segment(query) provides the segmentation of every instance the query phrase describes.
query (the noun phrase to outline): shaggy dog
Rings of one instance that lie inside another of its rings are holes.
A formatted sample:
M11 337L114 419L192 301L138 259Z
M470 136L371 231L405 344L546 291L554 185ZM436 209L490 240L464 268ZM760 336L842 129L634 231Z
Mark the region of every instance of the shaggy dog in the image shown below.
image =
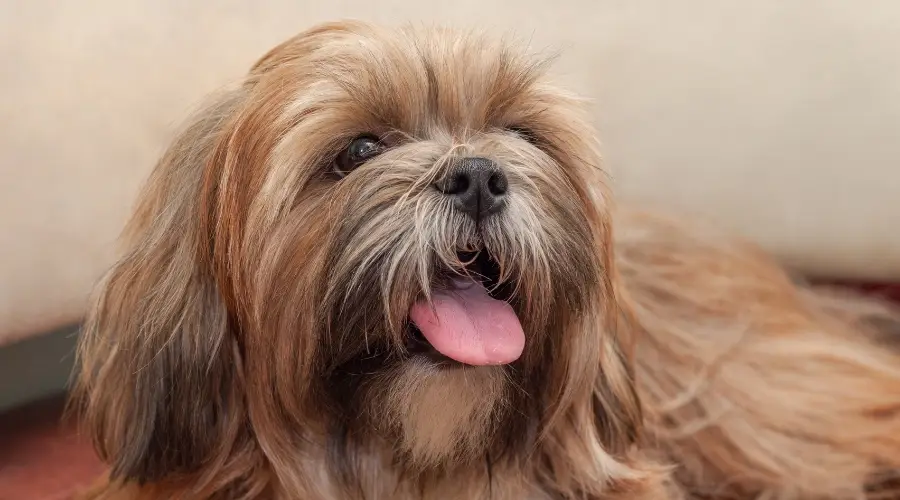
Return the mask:
M798 284L773 261L750 244L666 217L613 209L595 139L578 100L547 82L544 64L491 37L440 29L392 29L347 21L318 26L274 48L255 65L241 84L213 100L179 135L156 167L126 234L126 252L101 283L81 340L74 402L110 472L88 497L135 499L670 499L687 498L858 499L883 492L900 464L900 350L896 349L898 314L880 303Z

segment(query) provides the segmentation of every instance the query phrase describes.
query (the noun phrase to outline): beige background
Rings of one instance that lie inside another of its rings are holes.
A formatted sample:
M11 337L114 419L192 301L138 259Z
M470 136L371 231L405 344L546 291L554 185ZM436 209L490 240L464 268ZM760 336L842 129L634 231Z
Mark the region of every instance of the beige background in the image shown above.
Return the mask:
M405 20L446 23L516 33L538 48L561 49L564 54L556 69L561 80L596 100L596 117L620 197L705 216L754 239L805 271L844 277L900 278L900 2L893 0L589 0L332 1L274 0L261 2L182 0L7 0L0 3L0 301L0 343L79 319L90 287L114 256L114 242L140 183L180 120L201 97L237 76L267 48L318 21L352 17L395 23Z

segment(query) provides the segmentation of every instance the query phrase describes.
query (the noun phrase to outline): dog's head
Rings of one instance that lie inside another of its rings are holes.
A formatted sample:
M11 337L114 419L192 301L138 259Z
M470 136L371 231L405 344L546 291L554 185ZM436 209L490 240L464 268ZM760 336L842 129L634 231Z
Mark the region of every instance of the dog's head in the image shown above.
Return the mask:
M275 468L289 466L290 456L327 441L335 468L352 471L352 453L370 446L388 450L407 471L420 471L556 451L606 468L633 440L640 416L626 360L626 343L613 328L616 306L607 199L592 129L585 123L578 101L547 83L541 64L485 36L438 30L390 30L359 23L322 25L284 43L258 62L243 83L208 106L175 141L155 170L128 233L128 252L105 279L83 335L79 393L102 454L122 477L152 480L212 467L236 467L237 457L257 445Z

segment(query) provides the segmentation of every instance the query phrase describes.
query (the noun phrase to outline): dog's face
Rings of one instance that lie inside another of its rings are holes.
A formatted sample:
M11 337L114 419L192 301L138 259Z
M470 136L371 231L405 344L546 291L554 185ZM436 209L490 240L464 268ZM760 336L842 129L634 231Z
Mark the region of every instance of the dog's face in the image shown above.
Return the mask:
M121 351L95 360L105 329L127 330L119 342L130 342L129 367L144 359L164 375L179 370L182 378L170 377L167 404L183 395L193 415L183 419L159 408L138 374L131 394L106 403L126 409L104 432L122 432L124 418L156 420L131 434L151 433L144 440L116 435L118 449L107 450L125 475L148 477L197 466L198 457L212 455L231 424L217 420L239 408L268 456L303 448L316 436L327 436L338 457L364 446L388 447L410 470L462 464L529 450L556 425L594 425L609 448L630 440L638 411L623 358L622 342L609 327L615 308L606 198L592 131L583 121L576 101L546 83L542 66L490 38L448 31L391 30L351 23L320 26L276 48L257 64L244 84L210 108L183 134L160 164L134 223L134 248L109 277L82 350L86 367L85 392L99 393L104 370ZM187 452L153 452L163 425ZM128 463L129 445L144 454ZM149 356L162 348L164 360Z

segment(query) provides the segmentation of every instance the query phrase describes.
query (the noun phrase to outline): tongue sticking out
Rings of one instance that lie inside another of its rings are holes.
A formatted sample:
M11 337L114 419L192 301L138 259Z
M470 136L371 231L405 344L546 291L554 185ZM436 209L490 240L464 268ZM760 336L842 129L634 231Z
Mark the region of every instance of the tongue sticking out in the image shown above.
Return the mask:
M512 307L504 301L493 299L481 283L467 279L455 281L453 289L435 292L432 297L433 307L422 300L413 305L410 311L410 319L419 329L435 350L449 358L468 365L495 365L511 363L521 356L525 341L522 326Z

